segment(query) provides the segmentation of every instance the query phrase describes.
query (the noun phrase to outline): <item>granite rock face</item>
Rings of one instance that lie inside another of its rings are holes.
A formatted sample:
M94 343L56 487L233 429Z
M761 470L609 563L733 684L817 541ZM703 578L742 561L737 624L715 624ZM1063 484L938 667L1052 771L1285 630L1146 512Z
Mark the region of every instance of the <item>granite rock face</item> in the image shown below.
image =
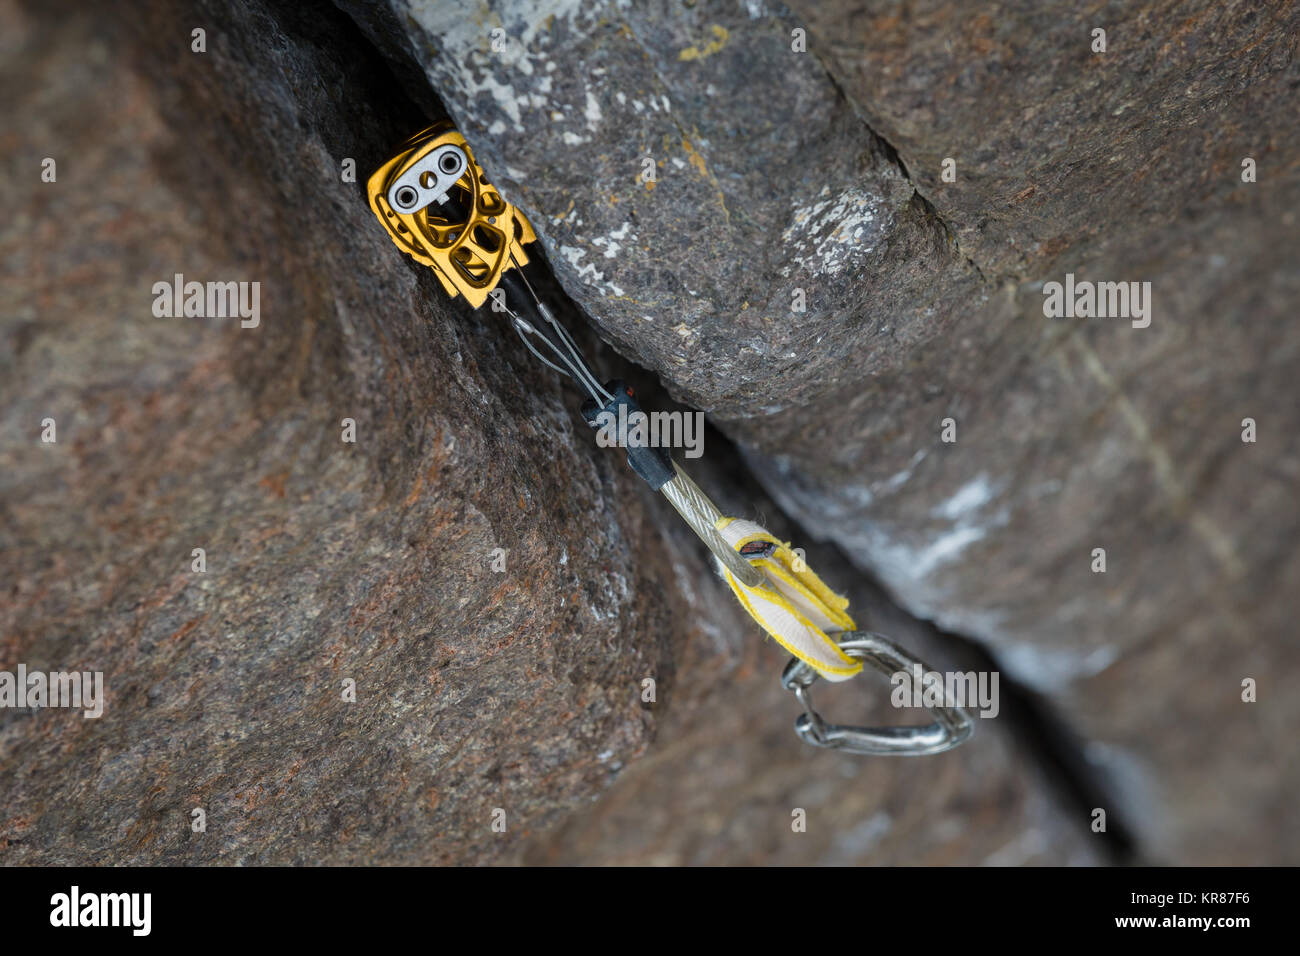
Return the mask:
M916 614L984 642L1013 674L1053 697L1091 739L1098 766L1126 782L1124 800L1152 857L1190 862L1292 862L1300 856L1300 822L1284 796L1300 783L1290 753L1300 705L1283 689L1300 676L1293 632L1300 438L1297 230L1300 146L1294 134L1300 5L1145 2L1121 5L852 2L772 4L392 2L385 8L342 2L409 86L436 91L504 188L535 222L560 280L616 349L660 375L673 395L705 410L737 442L773 496L811 532L833 540ZM1129 307L1107 317L1047 317L1048 282L1137 283ZM1254 705L1240 699L1246 678L1273 688Z
M63 709L0 710L0 863L464 863L566 858L584 860L1090 862L1106 853L997 722L940 763L857 762L809 752L789 730L797 709L775 682L785 657L745 620L681 521L578 424L577 401L502 326L445 299L431 274L404 259L370 218L358 181L437 106L432 87L402 84L344 14L289 3L165 5L126 19L107 7L0 4L4 137L0 246L7 278L0 344L0 669L103 671L107 701L98 720ZM863 177L894 195L876 208L922 256L894 251L899 298L973 280L885 151L809 73L792 81L838 142L836 182ZM163 315L154 286L182 281L258 282L257 310L245 319ZM856 611L941 661L945 646L858 578L830 547L813 555L854 598ZM726 246L708 251L699 288L724 296L715 268L763 290ZM644 312L661 324L685 286L661 268ZM619 814L666 797L686 812L618 830ZM642 360L685 336L644 337L630 326L620 343ZM719 183L762 166L760 136ZM790 840L792 807L808 810L812 838ZM709 235L766 227L753 211ZM740 376L764 369L761 357L733 349ZM729 462L715 457L707 484L724 490ZM665 795L649 786L666 767L677 789ZM557 266L570 261L546 219ZM691 812L725 781L727 798ZM656 679L656 703L643 701L644 678ZM484 157L503 172L524 158ZM678 311L702 329L706 311ZM756 491L727 504L753 508Z

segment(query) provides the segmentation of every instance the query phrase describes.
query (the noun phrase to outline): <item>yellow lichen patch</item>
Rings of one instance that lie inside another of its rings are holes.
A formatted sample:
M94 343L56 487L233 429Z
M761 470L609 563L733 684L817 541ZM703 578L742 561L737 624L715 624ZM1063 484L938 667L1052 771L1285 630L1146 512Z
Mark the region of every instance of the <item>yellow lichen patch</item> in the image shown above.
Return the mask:
M688 160L697 170L701 175L707 178L712 179L711 175L703 158L697 150L696 151L690 141L683 139L681 145L687 155Z
M717 195L717 199L720 208L728 225L730 225L730 216L720 184L709 170L704 158L693 146L689 140L683 138L681 145L691 165L711 184Z
M729 32L722 26L715 24L710 27L714 38L701 48L695 45L691 45L679 52L679 61L690 61L702 59L720 51L727 43L729 39Z

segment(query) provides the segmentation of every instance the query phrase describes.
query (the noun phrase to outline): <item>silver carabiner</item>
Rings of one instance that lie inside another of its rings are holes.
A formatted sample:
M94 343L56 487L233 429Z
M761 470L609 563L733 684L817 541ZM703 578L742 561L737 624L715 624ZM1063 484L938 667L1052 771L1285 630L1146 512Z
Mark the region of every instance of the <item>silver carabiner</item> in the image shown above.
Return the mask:
M805 710L795 721L795 731L803 741L812 745L858 754L919 756L938 753L954 748L971 736L974 725L968 715L958 706L939 706L928 709L935 719L930 725L870 728L827 724L812 705L809 689L819 676L813 666L793 657L782 673L781 683L784 688L793 692ZM887 676L902 672L911 674L916 665L928 671L924 664L888 639L875 632L844 632L838 644L841 650Z

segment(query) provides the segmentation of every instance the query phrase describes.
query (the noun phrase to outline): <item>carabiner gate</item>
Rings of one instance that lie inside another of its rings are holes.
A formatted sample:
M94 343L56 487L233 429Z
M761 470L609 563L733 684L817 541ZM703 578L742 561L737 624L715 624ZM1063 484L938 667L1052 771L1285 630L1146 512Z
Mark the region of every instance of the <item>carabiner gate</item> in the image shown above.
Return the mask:
M928 708L935 719L930 725L869 728L826 723L812 705L809 690L820 676L810 665L793 657L782 672L781 683L784 688L793 692L806 711L796 719L795 730L800 738L811 745L859 754L916 756L940 753L958 746L970 736L973 730L972 720L959 706L947 705ZM924 673L928 668L893 642L876 633L854 631L845 633L837 643L844 653L889 676L902 672L910 676L918 664Z

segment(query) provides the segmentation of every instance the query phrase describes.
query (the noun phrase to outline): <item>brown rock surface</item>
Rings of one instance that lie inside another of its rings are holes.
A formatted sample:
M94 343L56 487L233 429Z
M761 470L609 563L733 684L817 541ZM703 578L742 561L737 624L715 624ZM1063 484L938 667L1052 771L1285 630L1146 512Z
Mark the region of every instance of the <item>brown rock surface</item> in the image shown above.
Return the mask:
M119 26L82 12L63 23L6 9L6 162L3 250L9 273L4 341L3 654L5 668L103 670L107 710L98 721L60 710L0 714L1 845L6 863L492 862L510 847L489 829L492 808L504 807L514 835L543 826L605 788L611 773L599 753L627 762L652 740L654 720L638 703L639 680L652 670L671 694L676 651L719 617L679 587L673 563L638 563L639 550L662 548L689 574L707 573L700 552L667 539L638 482L575 427L574 401L502 328L488 329L439 293L433 276L405 264L339 170L352 145L385 149L397 132L370 118L366 103L382 89L356 59L348 76L333 65L347 35L268 32L268 21L250 14L242 23L164 16L144 49ZM261 325L245 330L235 320L153 317L151 284L179 272L189 278L261 281ZM167 89L124 68L146 50L158 55L152 69L179 80ZM188 51L190 22L209 23L210 53ZM41 156L57 157L57 183L39 181ZM39 422L55 417L58 443L41 444ZM191 573L193 547L206 549L207 573ZM207 833L191 833L190 811L206 810ZM341 442L343 418L356 419L356 445ZM492 572L492 549L506 548L506 573ZM343 701L342 681L356 681L356 704Z

